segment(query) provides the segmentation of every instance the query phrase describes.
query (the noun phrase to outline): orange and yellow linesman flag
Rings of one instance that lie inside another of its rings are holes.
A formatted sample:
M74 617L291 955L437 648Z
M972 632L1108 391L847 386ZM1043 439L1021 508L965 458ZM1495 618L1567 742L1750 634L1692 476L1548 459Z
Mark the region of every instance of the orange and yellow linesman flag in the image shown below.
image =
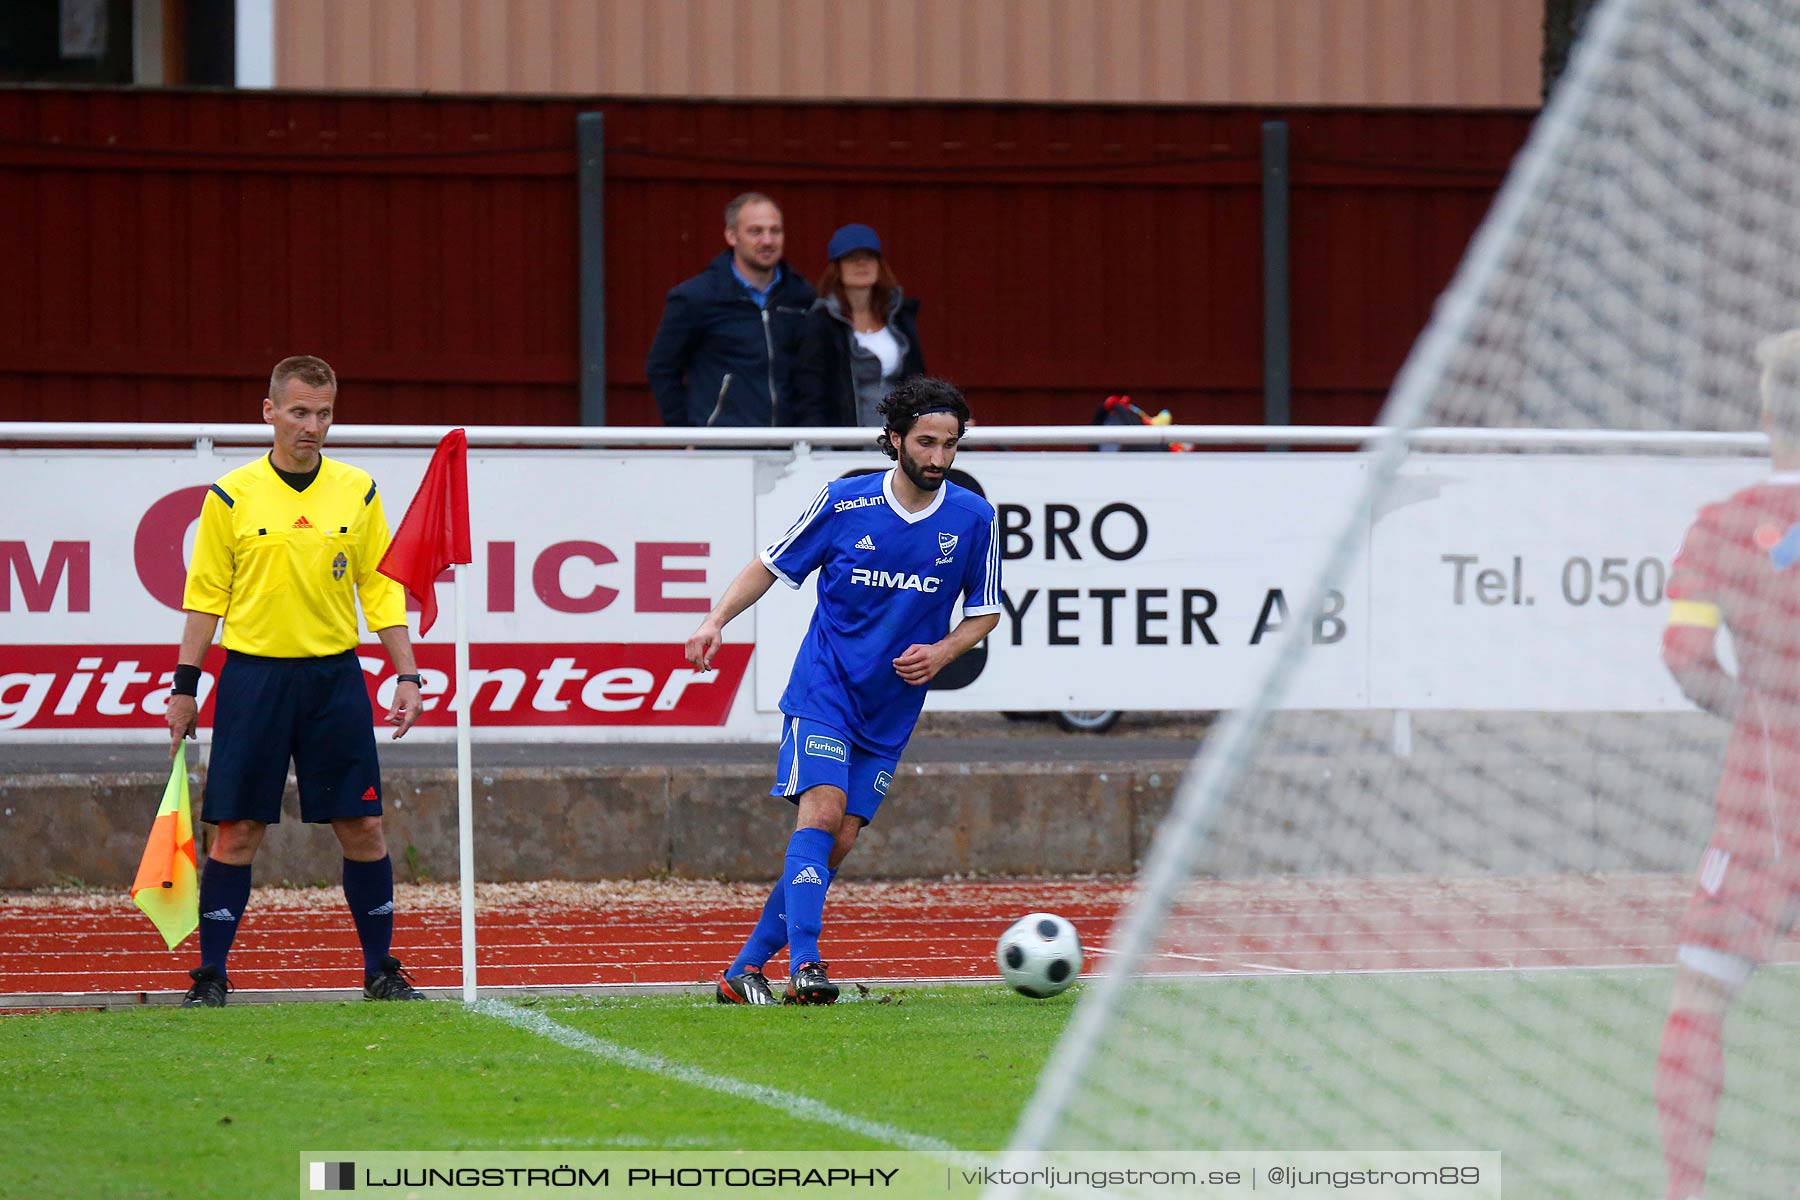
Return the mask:
M160 806L131 891L134 902L150 918L172 951L199 925L197 862L192 823L185 747L174 759Z

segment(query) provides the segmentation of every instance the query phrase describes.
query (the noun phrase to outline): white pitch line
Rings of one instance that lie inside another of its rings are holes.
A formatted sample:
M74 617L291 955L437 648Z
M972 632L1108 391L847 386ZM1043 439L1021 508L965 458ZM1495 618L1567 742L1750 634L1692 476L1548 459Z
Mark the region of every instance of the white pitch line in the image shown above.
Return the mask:
M1228 956L1224 957L1193 955L1170 951L1157 952L1156 958L1209 963L1234 963L1263 972L1290 974L1310 974L1308 970L1252 962L1241 958ZM1114 953L1105 947L1095 945L1085 945L1083 949L1097 955L1109 955Z
M542 1013L526 1011L503 1001L482 998L469 1007L475 1011L564 1046L628 1068L666 1077L695 1087L754 1102L802 1120L832 1126L893 1147L961 1158L961 1151L940 1140L849 1114L813 1099L711 1072L601 1039L554 1021Z
M1674 961L1664 962L1569 964L1522 964L1485 966L1353 967L1316 969L1294 968L1261 964L1228 957L1210 957L1163 950L1155 958L1200 962L1236 962L1255 970L1228 970L1213 972L1170 974L1139 973L1142 980L1160 982L1198 980L1213 978L1253 978L1262 973L1321 977L1347 975L1502 974L1656 970L1673 969ZM1780 959L1761 964L1759 970L1784 970L1800 966L1800 959ZM1102 946L1084 945L1084 951L1097 955L1112 955L1112 951Z
M1174 952L1164 952L1157 957L1188 961L1218 963L1235 963L1247 968L1270 973L1295 974L1304 974L1311 973L1304 969L1267 964L1237 958L1191 955Z
M1145 982L1196 982L1211 979L1256 979L1272 973L1290 977L1393 976L1470 974L1499 974L1518 975L1538 973L1647 971L1652 970L1672 970L1676 964L1671 963L1621 963L1588 965L1556 964L1506 966L1306 969L1277 968L1272 971L1224 970L1213 972L1189 972L1162 974L1140 974L1139 979ZM1764 964L1762 968L1785 967L1792 964Z

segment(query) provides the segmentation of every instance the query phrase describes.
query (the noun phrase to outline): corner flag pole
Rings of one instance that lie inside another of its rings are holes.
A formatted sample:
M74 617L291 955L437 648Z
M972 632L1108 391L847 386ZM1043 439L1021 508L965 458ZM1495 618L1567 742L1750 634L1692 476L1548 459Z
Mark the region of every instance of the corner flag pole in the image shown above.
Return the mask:
M438 444L416 493L376 570L399 583L420 602L419 635L422 639L436 621L435 582L447 566L453 569L455 647L453 700L457 729L459 859L462 925L463 997L467 1003L476 1000L476 964L472 811L471 706L467 611L464 566L473 562L467 479L467 432L459 428L447 432Z
M455 610L455 648L454 655L457 737L459 868L462 943L463 1000L472 1004L477 998L476 974L475 881L473 841L471 721L472 697L469 688L469 653L465 575L465 563L453 566L453 594Z

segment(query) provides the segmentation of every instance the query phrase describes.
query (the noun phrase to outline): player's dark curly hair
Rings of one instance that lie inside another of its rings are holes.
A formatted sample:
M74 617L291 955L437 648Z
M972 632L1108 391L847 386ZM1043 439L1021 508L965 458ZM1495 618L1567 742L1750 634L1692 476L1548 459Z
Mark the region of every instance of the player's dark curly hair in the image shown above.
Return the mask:
M957 417L959 438L963 435L971 418L970 409L961 391L947 380L929 376L916 376L899 383L878 406L878 410L884 417L885 423L878 440L879 447L891 459L898 459L898 453L889 435L897 432L902 441L921 415L934 411L947 412Z

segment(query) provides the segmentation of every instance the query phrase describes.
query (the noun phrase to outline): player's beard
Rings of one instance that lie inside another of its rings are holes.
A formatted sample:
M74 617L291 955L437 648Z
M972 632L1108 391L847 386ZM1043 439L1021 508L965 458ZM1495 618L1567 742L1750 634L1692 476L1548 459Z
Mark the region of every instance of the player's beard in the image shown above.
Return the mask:
M904 449L900 449L898 457L900 467L915 486L926 492L934 492L941 486L947 475L947 469L945 475L932 476L925 473L925 466L907 454Z

